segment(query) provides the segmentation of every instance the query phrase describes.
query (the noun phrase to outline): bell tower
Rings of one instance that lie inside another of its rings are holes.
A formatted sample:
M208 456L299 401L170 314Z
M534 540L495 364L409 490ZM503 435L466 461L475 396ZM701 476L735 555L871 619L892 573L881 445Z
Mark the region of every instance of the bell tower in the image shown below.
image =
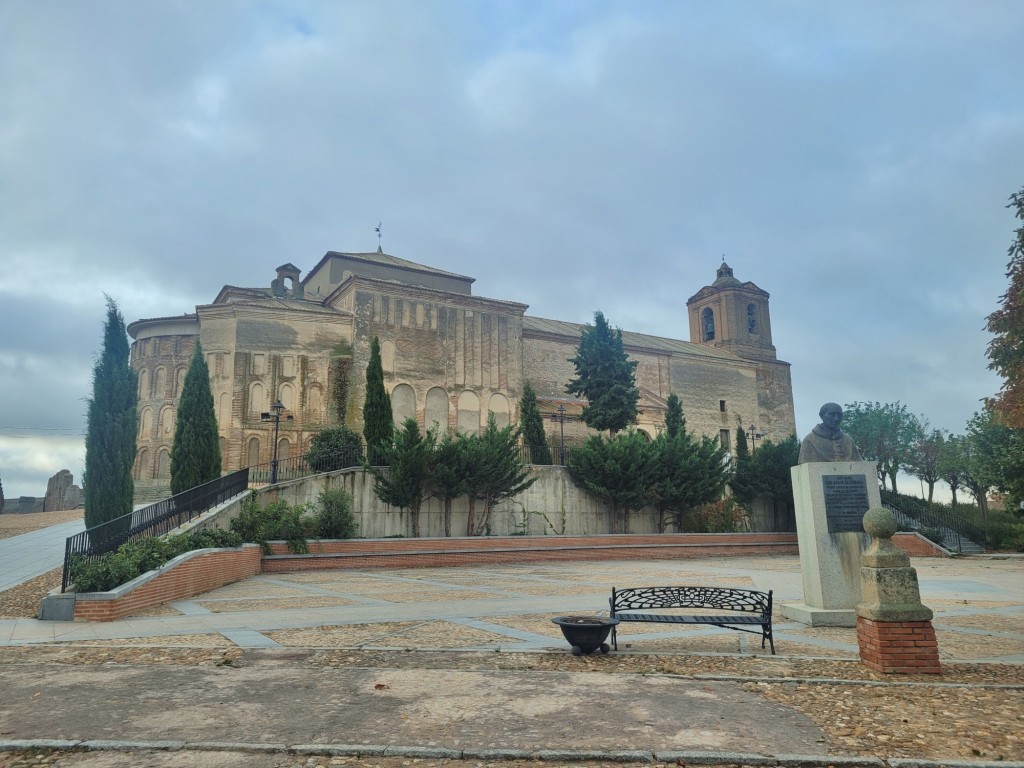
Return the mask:
M769 294L751 282L742 282L735 278L733 270L723 259L713 283L701 289L687 301L691 342L716 347L733 353L742 358L761 361L776 361L776 350L772 342L769 302Z

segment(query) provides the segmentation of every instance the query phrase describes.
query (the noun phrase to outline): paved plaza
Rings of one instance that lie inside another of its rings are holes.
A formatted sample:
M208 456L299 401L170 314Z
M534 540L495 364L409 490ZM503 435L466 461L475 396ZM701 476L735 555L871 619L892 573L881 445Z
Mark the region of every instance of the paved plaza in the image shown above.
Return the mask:
M553 763L850 765L907 767L956 759L966 766L1024 761L1024 557L915 559L924 603L933 609L944 676L884 677L859 665L853 629L808 627L782 618L778 606L803 599L797 556L297 572L257 576L123 620L106 623L0 620L0 750L27 746L58 747L56 765L95 768L106 765L321 766L355 764L383 768L450 764L524 766L538 758ZM746 587L774 591L776 657L755 636L707 626L629 624L621 628L618 654L573 657L552 616L606 612L611 588L670 584ZM17 765L35 765L32 753L20 752Z

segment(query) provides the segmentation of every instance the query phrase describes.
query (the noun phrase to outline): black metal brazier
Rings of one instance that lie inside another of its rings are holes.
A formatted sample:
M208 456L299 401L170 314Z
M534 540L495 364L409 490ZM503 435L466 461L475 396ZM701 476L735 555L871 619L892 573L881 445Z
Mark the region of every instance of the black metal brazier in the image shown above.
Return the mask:
M611 647L605 642L612 628L619 623L619 619L599 616L563 616L553 618L552 622L559 625L564 637L572 647L572 654L577 655L592 654L596 649L607 655Z

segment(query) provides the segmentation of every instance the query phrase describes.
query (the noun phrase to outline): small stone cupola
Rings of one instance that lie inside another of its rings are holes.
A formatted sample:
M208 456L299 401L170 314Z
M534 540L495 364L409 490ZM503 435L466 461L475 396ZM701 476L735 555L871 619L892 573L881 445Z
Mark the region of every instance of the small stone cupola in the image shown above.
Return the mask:
M699 291L687 301L691 342L718 347L748 359L775 360L776 352L772 343L769 307L769 294L751 282L742 282L735 277L733 270L723 258L714 282Z
M271 290L274 296L280 297L303 298L303 289L299 280L301 272L299 268L289 262L278 267L276 271L277 277L271 282Z

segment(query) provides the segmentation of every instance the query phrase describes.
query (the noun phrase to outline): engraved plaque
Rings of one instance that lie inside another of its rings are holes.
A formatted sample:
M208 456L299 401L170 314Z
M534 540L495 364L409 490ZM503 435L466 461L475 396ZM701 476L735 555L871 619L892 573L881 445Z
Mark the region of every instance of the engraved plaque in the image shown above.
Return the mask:
M863 532L863 515L870 509L867 491L867 480L865 475L831 475L827 474L822 476L825 506L825 514L829 532Z

